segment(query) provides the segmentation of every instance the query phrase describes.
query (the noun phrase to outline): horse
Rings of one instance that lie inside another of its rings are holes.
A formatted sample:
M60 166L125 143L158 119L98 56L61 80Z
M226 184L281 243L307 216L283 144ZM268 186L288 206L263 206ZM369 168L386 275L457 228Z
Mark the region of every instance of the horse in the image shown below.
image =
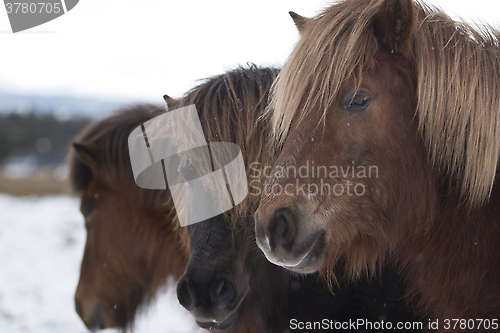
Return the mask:
M68 158L72 188L81 196L81 211L84 217L87 236L80 277L75 296L76 311L89 329L117 327L124 330L133 325L136 312L147 308L159 290L164 287L170 276L177 281L183 273L188 259L188 237L186 229L180 227L170 195L167 191L139 189L135 184L131 168L127 140L129 134L134 128L164 112L164 109L147 104L141 104L118 110L116 115L91 124L76 138Z
M500 32L486 25L478 28L453 20L440 10L423 3L410 0L345 0L331 6L313 18L295 17L300 39L277 78L268 110L265 116L273 132L275 145L281 149L256 214L256 242L271 262L299 273L319 272L329 282L342 275L353 281L391 265L399 270L407 284L407 298L415 300L419 313L431 320L427 328L445 332L464 330L477 332L497 328L497 320L500 316L500 204L497 167L500 150ZM344 263L341 271L331 270L339 262ZM308 171L311 177L301 177Z
M401 298L404 294L404 287L397 275L389 270L384 271L379 280L363 279L363 285L354 286L344 282L328 287L317 276L299 277L280 267L269 263L256 246L253 214L258 205L264 176L262 171L275 160L277 153L269 144L270 134L268 126L259 119L267 105L270 89L279 70L251 67L247 69L237 69L215 77L196 87L178 102L178 107L195 104L208 142L232 142L241 147L251 191L242 203L222 215L188 226L190 249L190 257L185 273L178 282L177 291L179 302L193 315L199 326L207 329L237 332L287 332L292 328L301 330L299 323L321 323L324 318L341 322L363 318L373 322L383 319L392 323L416 321L411 309Z

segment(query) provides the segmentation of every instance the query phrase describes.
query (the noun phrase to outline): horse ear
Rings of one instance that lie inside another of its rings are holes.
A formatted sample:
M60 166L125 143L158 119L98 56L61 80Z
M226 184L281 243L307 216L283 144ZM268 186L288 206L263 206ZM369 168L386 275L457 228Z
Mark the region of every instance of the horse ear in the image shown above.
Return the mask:
M410 40L414 29L415 17L415 6L412 0L382 0L378 11L374 18L373 27L379 43L383 45L392 53L405 55L409 53L411 45Z
M292 11L290 11L289 14L292 18L300 34L302 34L304 31L305 26L308 21L312 19L300 15Z
M72 145L75 151L77 157L79 161L89 167L94 174L96 172L99 165L99 158L98 160L99 153L99 149L96 145L89 143L85 143L83 144L74 142Z
M167 104L168 105L176 102L178 101L173 98L165 94L164 96L163 94L163 97L165 101Z

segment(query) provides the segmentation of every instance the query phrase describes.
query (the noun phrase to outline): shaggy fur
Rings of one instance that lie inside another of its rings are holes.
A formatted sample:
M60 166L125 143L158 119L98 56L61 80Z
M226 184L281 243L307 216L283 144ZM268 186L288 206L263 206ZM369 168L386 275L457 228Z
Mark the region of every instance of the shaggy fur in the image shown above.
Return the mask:
M415 7L416 20L409 45L398 51L396 44L387 51L405 53L408 47L418 85L416 114L419 121L419 127L427 145L431 161L458 180L461 194L469 206L479 205L488 199L493 186L500 149L500 124L498 117L500 109L500 97L499 32L487 26L477 30L462 22L454 21L441 11L417 1ZM347 0L334 5L307 23L307 29L301 32L301 38L277 79L269 109L276 138L280 143L284 141L295 113L300 113L302 121L312 109L324 113L333 102L343 81L353 76L359 83L363 73L373 72L377 65L372 55L378 54L380 46L374 33L373 21L379 13L380 0ZM397 34L405 28L393 32L397 38L405 38Z
M267 105L271 86L280 71L275 68L260 68L251 64L248 69L242 67L211 79L188 92L184 98L179 101L178 107L194 104L198 111L207 142L229 142L236 143L241 149L246 168L249 183L251 182L253 173L251 166L253 162L259 162L258 169L273 165L276 154L274 148L268 144L272 137L265 123L258 120L262 115ZM248 195L246 199L224 215L228 217L228 221L236 223L249 214L253 214L257 208L260 197L256 195Z
M345 0L328 8L302 28L300 39L274 85L272 101L265 117L270 117L277 145L283 149L274 166L301 166L307 161L315 161L317 165L378 165L381 177L359 180L369 190L361 197L342 195L308 199L304 196L264 196L258 211L258 225L263 235L278 210L286 207L293 215L292 223L299 237L309 230L324 231L328 240L323 265L327 278L334 278L332 270L339 262L345 263L345 274L354 280L394 263L406 274L409 287L408 296L417 299L420 311L433 319L439 319L442 331L445 319L492 319L500 317L500 226L500 189L496 186L500 144L500 67L499 32L485 25L479 31L464 23L453 21L441 11L421 3L408 0ZM351 88L355 91L362 86L376 92L373 105L362 112L348 112L340 106L346 89ZM331 181L331 186L353 180L348 175ZM293 181L276 177L268 183L284 185ZM283 250L279 259L291 254ZM273 249L267 250L273 260Z
M188 243L187 230L180 227L168 192L139 189L134 183L129 159L127 140L128 136L133 129L148 120L164 112L164 108L157 108L151 105L137 105L126 109L119 110L118 114L92 124L79 135L69 156L70 178L73 188L81 198L81 210L84 216L87 230L87 240L81 268L81 275L75 297L77 311L87 326L92 329L103 327L132 327L136 312L146 308L154 298L158 290L163 287L170 276L177 280L183 273L188 258Z
M87 241L76 298L77 310L89 328L108 327L132 327L136 311L146 307L171 275L176 281L182 274L188 259L189 243L187 228L181 228L168 190L150 190L139 188L134 182L128 149L128 137L131 131L145 122L167 111L163 108L158 108L152 105L137 105L119 111L115 115L90 125L76 138L74 148L69 154L70 178L73 189L82 199L82 212L86 218L87 232ZM262 148L270 139L262 124L257 124L257 120L265 108L271 85L279 70L249 65L209 79L189 91L179 102L166 97L171 110L195 103L208 142L238 142L243 152L248 174L252 175L249 168L251 162L258 161L270 165L275 155L272 150ZM227 220L234 222L234 227L256 209L258 196L250 196L236 208L224 214ZM93 310L96 304L102 308L102 323L95 322L99 317Z
M248 285L248 291L238 287L238 304L232 310L230 318L237 318L236 328L229 331L264 333L288 332L292 318L301 322L320 322L324 319L343 323L363 319L372 322L383 320L392 324L394 329L398 322L414 323L423 321L412 312L412 306L404 300L405 286L394 270L384 269L379 279L361 278L355 285L346 279L333 286L323 282L317 275L300 276L268 262L263 254L255 245L255 235L253 218L242 219L243 229L234 230L223 215L189 226L190 233L191 255L184 277L179 280L177 292L180 302L192 311L200 310L192 307L191 297L206 300L197 302L198 308L207 307L215 314L216 301L211 304L208 286L222 276L235 284L244 280ZM349 332L377 332L360 326L359 329L343 329ZM299 332L319 332L323 330L293 329ZM407 332L423 332L416 325ZM204 328L211 324L215 330L220 323L204 323Z

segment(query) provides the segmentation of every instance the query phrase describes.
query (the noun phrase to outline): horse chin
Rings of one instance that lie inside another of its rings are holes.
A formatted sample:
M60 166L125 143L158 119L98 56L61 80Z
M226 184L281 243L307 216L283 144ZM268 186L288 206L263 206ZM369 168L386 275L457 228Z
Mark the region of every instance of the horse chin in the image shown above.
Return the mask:
M309 274L314 273L320 270L323 264L325 256L325 249L324 242L318 240L313 247L300 262L296 265L292 266L282 265L282 267L293 272L303 274Z
M269 250L265 247L261 247L267 259L274 264L296 273L305 274L314 273L321 269L326 255L326 238L325 231L321 231L312 235L305 240L303 246L298 246L299 250L295 256L293 252L283 253L275 253ZM305 246L306 250L302 251Z
M221 332L228 331L234 328L236 323L237 323L238 315L237 311L234 311L225 321L221 322L214 320L211 322L206 322L196 321L196 322L201 328L206 329L213 331L219 331Z
M101 316L98 321L94 322L94 327L92 331L94 332L98 329L101 330L111 328L123 329L127 326L127 322L115 314L116 311L109 311L104 310L101 315Z

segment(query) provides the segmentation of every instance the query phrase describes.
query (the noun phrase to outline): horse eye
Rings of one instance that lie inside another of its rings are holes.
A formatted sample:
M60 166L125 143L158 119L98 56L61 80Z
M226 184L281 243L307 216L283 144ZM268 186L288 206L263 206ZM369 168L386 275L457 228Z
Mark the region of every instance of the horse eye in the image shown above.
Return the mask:
M365 109L370 103L370 97L366 93L362 93L358 92L357 94L350 98L348 100L344 105L344 110L347 111L361 111Z

